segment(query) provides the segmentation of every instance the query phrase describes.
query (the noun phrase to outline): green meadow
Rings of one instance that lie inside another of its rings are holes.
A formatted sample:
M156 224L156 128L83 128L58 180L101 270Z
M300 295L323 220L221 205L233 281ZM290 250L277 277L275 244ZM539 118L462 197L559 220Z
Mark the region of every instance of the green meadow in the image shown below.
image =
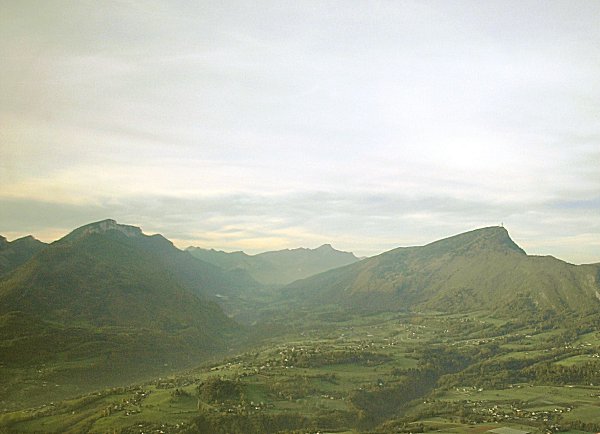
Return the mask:
M510 427L535 432L595 432L600 423L600 364L597 357L598 343L589 334L575 335L572 342L560 342L569 330L557 328L536 332L528 326L477 312L473 314L447 315L436 312L406 313L382 313L360 316L321 313L302 318L304 327L300 327L300 318L279 323L281 334L255 343L225 358L189 370L123 387L109 388L68 400L47 402L24 410L4 412L0 417L3 432L101 433L242 432L481 432L498 427Z

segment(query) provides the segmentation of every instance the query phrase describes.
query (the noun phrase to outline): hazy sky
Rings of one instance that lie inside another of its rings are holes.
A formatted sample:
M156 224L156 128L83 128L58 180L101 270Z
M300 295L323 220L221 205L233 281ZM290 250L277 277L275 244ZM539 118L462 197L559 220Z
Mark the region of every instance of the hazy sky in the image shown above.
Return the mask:
M592 1L204 1L45 1L0 0L0 233L11 238L31 234L50 242L77 226L106 217L140 226L148 233L160 232L182 247L190 245L251 252L331 243L337 248L368 256L398 246L421 244L478 227L504 223L515 241L531 254L550 254L575 263L600 261L600 1Z

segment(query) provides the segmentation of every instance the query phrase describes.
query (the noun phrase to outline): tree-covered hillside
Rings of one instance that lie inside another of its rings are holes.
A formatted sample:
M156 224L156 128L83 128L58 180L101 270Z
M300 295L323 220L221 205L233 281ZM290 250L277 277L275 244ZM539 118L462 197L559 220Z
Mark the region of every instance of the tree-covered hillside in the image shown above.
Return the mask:
M82 382L87 377L90 386L139 377L152 372L186 366L227 349L242 332L242 328L228 318L217 304L201 294L207 281L214 285L208 289L227 289L230 281L217 282L220 271L191 285L192 275L202 276L202 270L215 268L177 250L165 239L123 230L124 226L116 225L100 230L79 230L48 246L0 282L0 347L0 366L21 372L42 364L67 382L79 376ZM14 390L0 391L10 395Z
M6 275L30 259L35 254L47 246L46 244L30 236L23 237L10 242L4 237L0 235L0 278Z

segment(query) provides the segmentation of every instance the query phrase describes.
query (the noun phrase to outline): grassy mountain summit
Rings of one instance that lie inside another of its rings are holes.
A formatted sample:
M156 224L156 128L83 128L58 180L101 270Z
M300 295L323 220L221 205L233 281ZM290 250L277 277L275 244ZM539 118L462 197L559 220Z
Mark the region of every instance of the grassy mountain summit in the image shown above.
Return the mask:
M509 312L514 309L536 311L551 310L556 312L571 311L591 312L600 308L600 264L576 266L552 257L529 256L515 243L504 227L488 227L464 233L422 246L397 248L374 257L291 284L285 290L285 294L294 298L296 302L308 304L339 303L346 306L364 309L402 309L423 307L445 311L462 311L480 309Z
M525 251L514 242L504 227L496 226L492 226L474 230L456 235L427 244L424 248L430 253L452 252L453 254L466 253L476 253L481 251L514 252L526 255Z
M243 252L235 252L229 253L212 249L208 250L192 246L187 249L193 256L218 266L226 270L236 270L244 272L260 283L270 285L281 285L335 268L350 264L359 261L353 253L336 250L329 244L325 244L315 249L301 248L271 251L253 255L249 255Z

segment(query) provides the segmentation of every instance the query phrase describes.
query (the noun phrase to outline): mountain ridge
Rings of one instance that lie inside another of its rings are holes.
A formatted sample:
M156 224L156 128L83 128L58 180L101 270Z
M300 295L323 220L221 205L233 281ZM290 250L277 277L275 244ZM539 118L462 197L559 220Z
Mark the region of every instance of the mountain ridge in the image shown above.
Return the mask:
M530 256L512 240L505 228L495 226L470 231L420 246L396 248L373 257L290 284L283 291L283 297L289 297L291 302L314 306L337 303L350 308L359 308L368 310L425 308L446 311L459 311L483 309L510 312L510 306L529 304L537 310L568 311L588 311L597 309L600 298L600 265L573 265L552 257Z
M12 241L8 241L6 237L0 235L0 277L5 276L26 262L38 252L47 247L47 244L40 241L30 235L18 238Z
M65 310L80 297L85 297L88 293L93 295L94 299L84 299L76 310L80 321L83 314L97 303L104 309L106 303L120 290L124 296L135 292L144 297L144 291L152 291L158 298L171 291L174 298L161 298L163 306L177 299L188 300L181 307L183 312L186 306L197 304L196 297L202 295L187 287L183 281L169 269L170 265L163 263L156 258L152 250L133 242L129 236L120 231L86 231L75 239L69 235L53 243L22 266L6 279L0 282L1 309L0 313L28 309L34 314L40 313L40 318L65 322L77 315L64 316ZM142 326L149 321L161 319L158 315L150 313L136 322L135 315L126 315L115 319L117 324ZM95 325L103 325L102 321L97 322L104 316L92 310L85 320ZM134 299L129 302L133 308L137 304L143 309L148 306L139 305L139 300ZM21 300L28 299L26 306L20 305ZM119 311L120 307L117 302L113 307ZM100 290L101 298L93 294ZM52 313L53 306L56 306L57 313ZM69 296L63 295L66 291L71 291ZM203 303L212 304L207 298Z
M227 350L246 330L227 316L210 295L215 291L225 291L230 282L220 270L177 249L162 236L147 236L138 231L102 224L74 231L38 252L0 281L0 366L31 370L36 365L44 364L53 381L85 388L104 386L128 379L188 366ZM10 390L0 386L0 398Z
M292 249L284 249L259 253L254 255L250 255L242 251L232 252L225 252L220 250L199 248L190 246L186 250L196 257L229 271L240 270L249 274L254 280L265 285L282 285L334 268L355 262L359 260L353 253L336 250L329 244L324 244L314 249L301 247Z
M134 243L141 249L154 255L157 260L171 272L173 272L196 294L203 297L213 297L217 294L231 295L244 288L257 286L256 282L246 275L230 273L202 259L193 257L189 252L179 249L168 239L161 234L146 235L139 227L117 223L114 219L106 219L84 225L72 231L52 244L67 244L75 242L83 237L95 234L102 234L119 233Z

